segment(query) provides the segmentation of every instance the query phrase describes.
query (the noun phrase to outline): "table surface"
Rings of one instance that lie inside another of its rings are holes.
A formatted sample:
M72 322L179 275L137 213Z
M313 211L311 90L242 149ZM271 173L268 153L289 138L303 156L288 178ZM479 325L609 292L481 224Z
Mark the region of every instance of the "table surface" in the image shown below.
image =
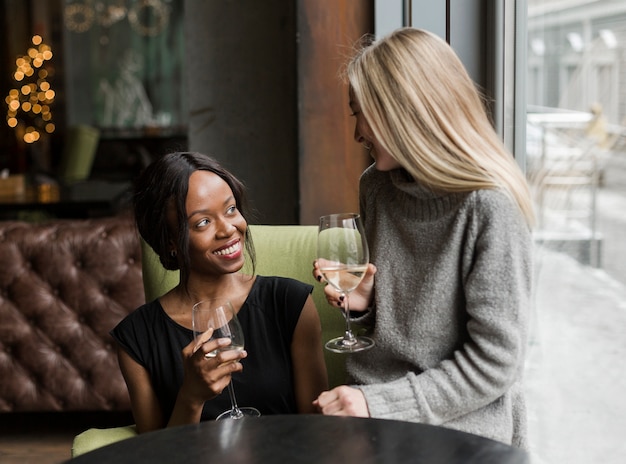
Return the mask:
M286 463L346 464L351 463L405 463L410 462L448 464L456 463L505 464L529 463L528 454L523 451L489 439L441 427L391 420L336 417L317 415L285 415L235 420L203 422L197 425L188 425L151 432L98 449L69 460L68 464L103 462L126 463L204 463L247 464L277 462Z

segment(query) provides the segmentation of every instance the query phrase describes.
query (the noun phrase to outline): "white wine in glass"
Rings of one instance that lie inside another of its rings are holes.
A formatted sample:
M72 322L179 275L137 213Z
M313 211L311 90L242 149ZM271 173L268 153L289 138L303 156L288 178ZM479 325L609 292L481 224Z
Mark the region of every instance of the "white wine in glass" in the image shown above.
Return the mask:
M354 213L340 213L320 217L318 234L317 259L319 268L325 280L343 295L343 311L346 323L346 328L343 336L328 341L325 346L330 351L341 353L347 353L367 350L374 346L374 341L370 338L362 336L355 336L352 332L350 324L349 307L349 294L358 286L366 272L369 261L369 251L362 221L359 215Z
M231 339L231 344L213 351L206 354L207 358L216 357L219 351L238 350L244 350L244 337L242 329L231 303L226 300L207 300L194 304L192 311L192 326L195 338L200 344L214 339L227 338ZM257 417L261 415L257 409L250 407L238 407L233 386L232 378L228 385L228 391L231 403L231 409L219 415L215 420L230 419L239 419L246 416ZM212 335L208 338L202 338L208 329L213 329Z

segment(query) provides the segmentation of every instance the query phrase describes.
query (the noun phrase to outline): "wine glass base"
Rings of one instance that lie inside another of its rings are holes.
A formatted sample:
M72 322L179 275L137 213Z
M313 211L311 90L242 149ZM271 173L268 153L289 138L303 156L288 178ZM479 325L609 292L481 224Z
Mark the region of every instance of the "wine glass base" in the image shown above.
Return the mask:
M371 338L360 336L350 341L345 339L344 337L339 337L328 341L325 345L326 349L332 352L339 353L351 353L364 351L373 347L375 343Z
M239 415L235 415L231 409L222 413L215 420L225 420L232 419L236 420L245 417L260 417L261 413L257 409L250 407L240 407L239 410L242 413Z

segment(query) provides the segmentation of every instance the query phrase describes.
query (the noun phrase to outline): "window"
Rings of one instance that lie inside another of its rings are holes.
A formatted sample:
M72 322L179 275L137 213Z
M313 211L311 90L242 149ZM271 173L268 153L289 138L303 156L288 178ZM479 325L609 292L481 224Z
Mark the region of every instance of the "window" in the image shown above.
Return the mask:
M526 95L527 100L526 133L527 176L535 198L538 220L536 232L536 302L529 349L527 374L531 449L539 462L554 463L618 463L626 454L622 433L626 430L626 401L622 399L626 384L623 356L626 349L626 339L623 335L626 316L626 92L626 3L607 0L527 0Z

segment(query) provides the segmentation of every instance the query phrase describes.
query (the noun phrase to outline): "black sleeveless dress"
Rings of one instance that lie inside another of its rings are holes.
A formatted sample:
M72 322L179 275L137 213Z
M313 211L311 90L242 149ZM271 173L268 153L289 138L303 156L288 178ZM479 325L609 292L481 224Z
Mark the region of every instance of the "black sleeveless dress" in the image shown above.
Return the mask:
M262 415L297 413L293 382L293 373L291 357L291 342L295 328L307 297L313 290L313 286L289 278L257 276L249 295L238 314L244 333L247 358L242 360L243 371L232 375L238 406L252 406L258 409ZM170 418L183 378L182 349L193 340L193 332L173 321L164 311L157 299L140 307L123 319L110 333L123 349L149 372L165 418ZM205 403L201 420L210 420L231 407L226 388L221 395Z

